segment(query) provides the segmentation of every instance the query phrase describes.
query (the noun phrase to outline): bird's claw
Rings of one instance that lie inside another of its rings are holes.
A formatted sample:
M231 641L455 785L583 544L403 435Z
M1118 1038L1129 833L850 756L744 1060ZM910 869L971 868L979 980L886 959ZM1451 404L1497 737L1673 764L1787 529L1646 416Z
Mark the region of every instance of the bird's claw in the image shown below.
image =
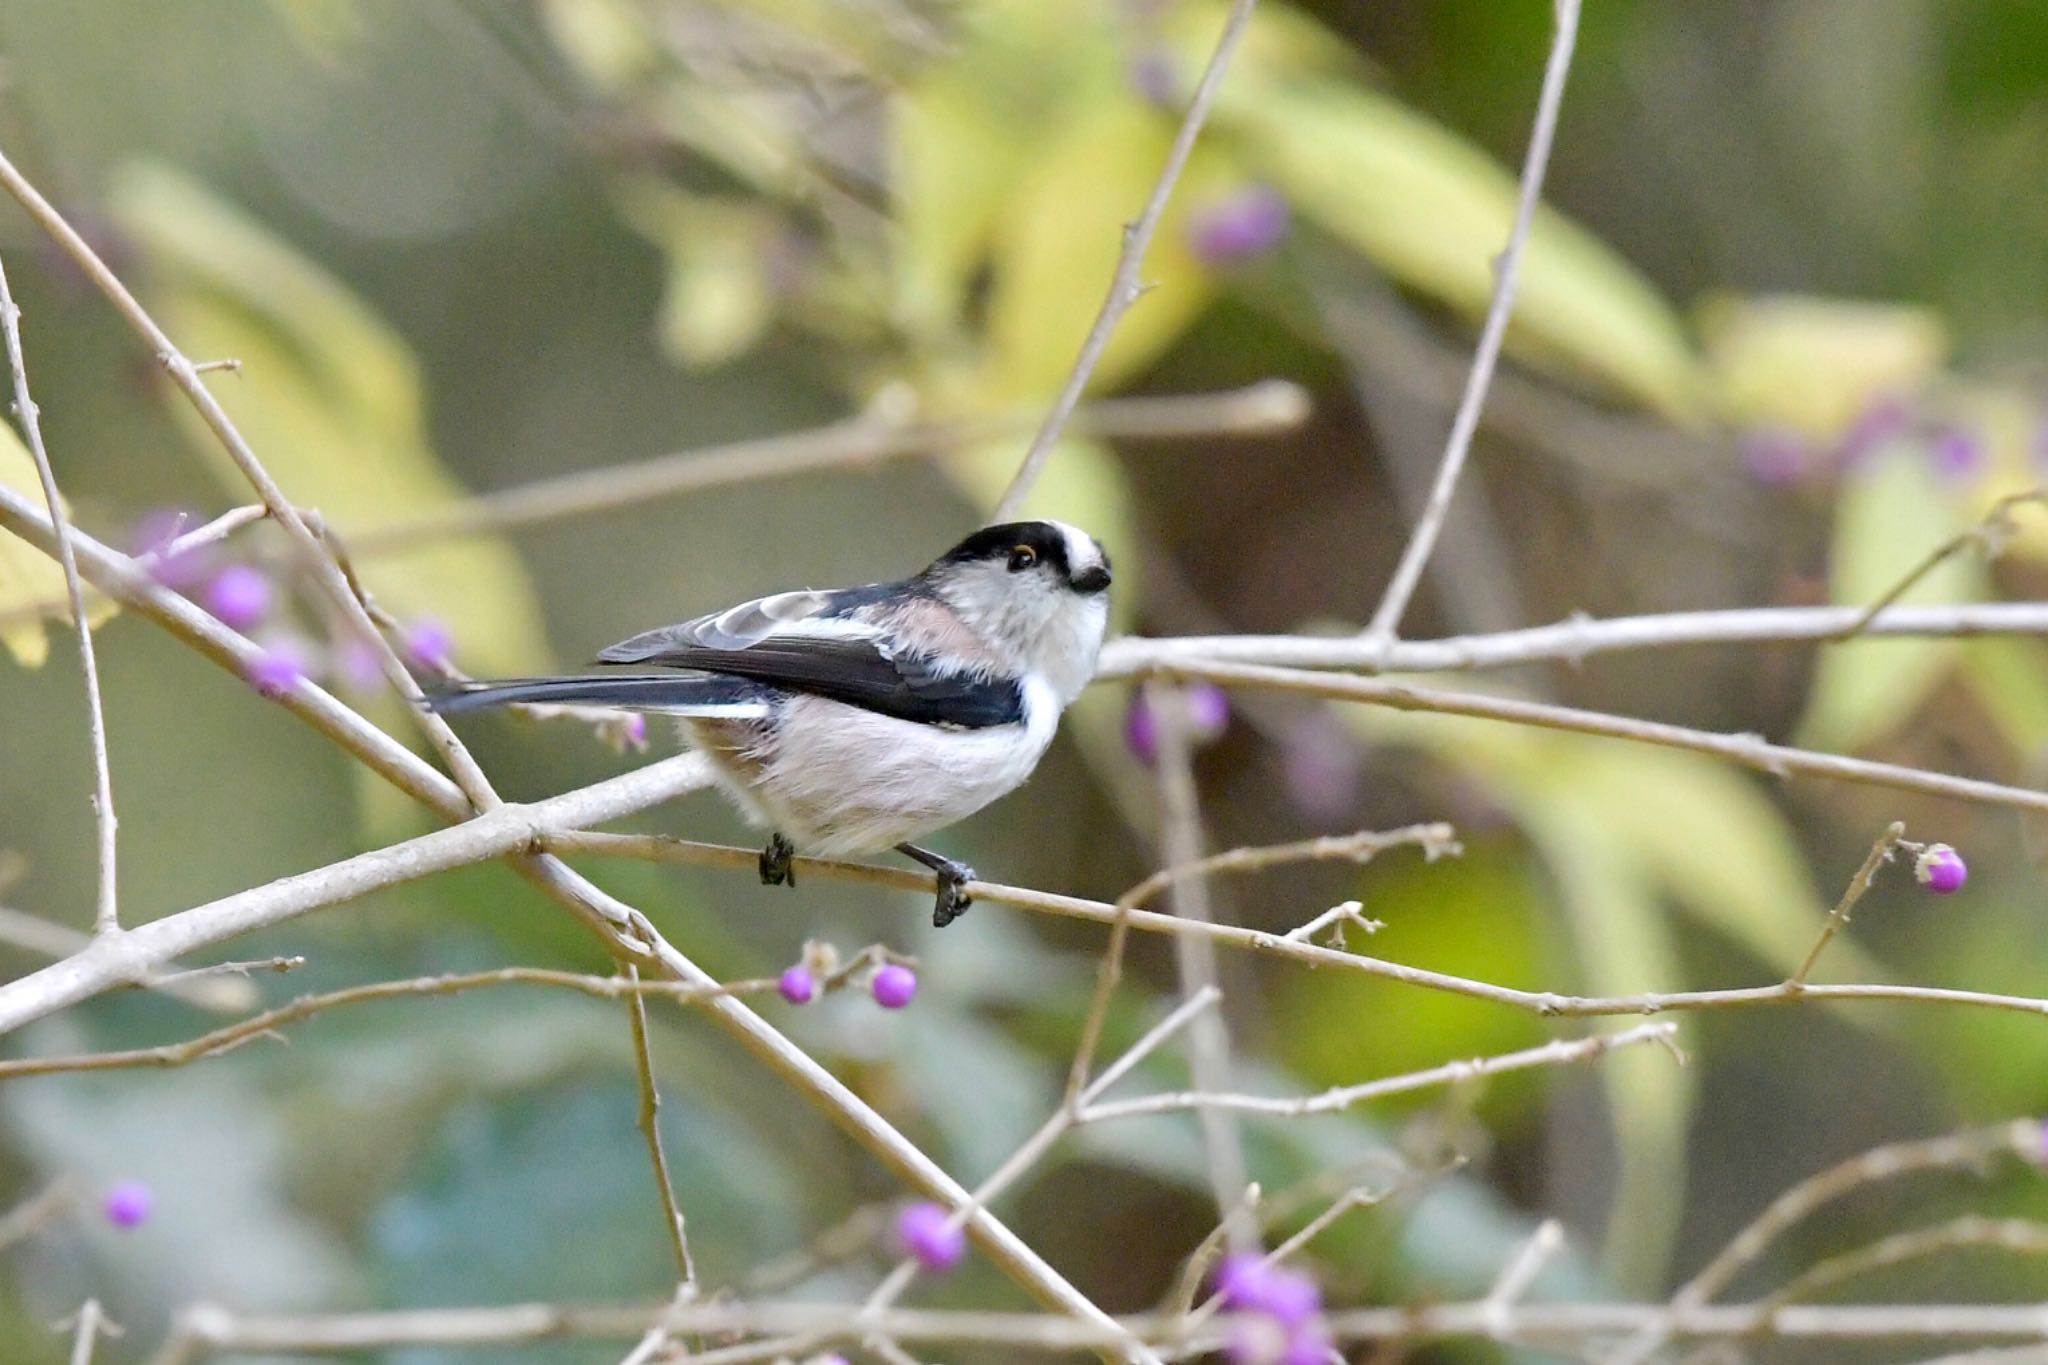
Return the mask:
M759 859L759 871L763 885L788 885L793 888L796 883L792 862L796 851L793 845L779 833L774 833Z
M974 869L963 863L950 861L936 870L937 878L936 898L932 921L935 928L944 928L967 911L974 902L965 889L965 884L977 879Z

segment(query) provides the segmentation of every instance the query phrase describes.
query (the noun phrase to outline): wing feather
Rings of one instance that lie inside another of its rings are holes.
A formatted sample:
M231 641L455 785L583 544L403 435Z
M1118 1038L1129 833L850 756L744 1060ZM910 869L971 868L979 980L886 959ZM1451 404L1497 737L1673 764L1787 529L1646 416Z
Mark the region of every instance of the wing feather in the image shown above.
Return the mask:
M855 613L888 597L892 584L829 592L797 591L762 598L681 624L647 632L605 649L596 659L603 664L666 667L738 678L835 700L912 722L976 729L1022 721L1023 691L1014 681L992 679L969 672L942 672L931 655L890 650L879 627Z

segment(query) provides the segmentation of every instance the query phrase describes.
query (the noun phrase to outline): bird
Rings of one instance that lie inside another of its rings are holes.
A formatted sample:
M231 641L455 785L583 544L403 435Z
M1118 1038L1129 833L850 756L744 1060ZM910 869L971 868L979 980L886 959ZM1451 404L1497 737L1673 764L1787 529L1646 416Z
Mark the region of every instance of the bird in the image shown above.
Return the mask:
M908 578L843 588L781 592L630 637L601 651L594 662L617 672L459 682L428 692L427 705L447 714L518 703L573 703L676 716L684 741L711 760L719 785L750 822L770 833L758 867L763 884L795 886L793 856L844 857L895 849L935 875L934 927L944 928L971 906L972 867L912 842L973 814L1026 782L1049 746L1061 715L1093 677L1108 618L1111 560L1096 537L1063 522L1039 520L984 526Z

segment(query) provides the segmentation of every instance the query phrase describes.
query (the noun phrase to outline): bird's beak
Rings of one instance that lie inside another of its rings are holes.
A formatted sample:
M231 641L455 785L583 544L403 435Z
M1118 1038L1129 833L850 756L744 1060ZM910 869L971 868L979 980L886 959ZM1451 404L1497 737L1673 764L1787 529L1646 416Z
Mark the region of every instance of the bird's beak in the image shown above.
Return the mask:
M1094 565L1071 578L1071 586L1078 592L1086 594L1094 594L1104 592L1111 586L1112 578L1109 569L1102 565Z

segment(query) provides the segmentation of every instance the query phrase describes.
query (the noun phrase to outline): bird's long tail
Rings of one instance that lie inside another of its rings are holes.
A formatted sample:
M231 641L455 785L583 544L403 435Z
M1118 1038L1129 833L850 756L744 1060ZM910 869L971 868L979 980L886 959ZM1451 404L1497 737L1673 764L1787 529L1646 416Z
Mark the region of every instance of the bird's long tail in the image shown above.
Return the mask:
M511 704L575 704L684 715L739 717L765 716L771 702L760 686L742 679L672 673L544 677L463 682L427 690L427 705L446 715Z

